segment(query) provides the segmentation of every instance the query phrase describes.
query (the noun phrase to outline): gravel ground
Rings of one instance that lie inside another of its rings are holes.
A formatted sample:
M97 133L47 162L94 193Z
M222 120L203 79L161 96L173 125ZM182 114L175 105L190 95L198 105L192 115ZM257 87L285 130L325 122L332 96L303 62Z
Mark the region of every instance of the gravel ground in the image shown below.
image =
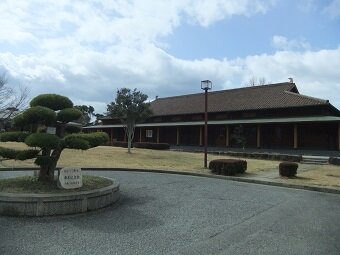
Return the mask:
M17 218L0 216L0 255L41 254L83 254L201 254L329 254L340 254L340 195L244 183L215 179L177 175L150 173L122 172L87 172L87 173L116 178L121 183L121 200L113 206L94 212L78 215L40 218ZM0 178L7 177L14 174L2 172ZM15 171L16 176L24 173Z

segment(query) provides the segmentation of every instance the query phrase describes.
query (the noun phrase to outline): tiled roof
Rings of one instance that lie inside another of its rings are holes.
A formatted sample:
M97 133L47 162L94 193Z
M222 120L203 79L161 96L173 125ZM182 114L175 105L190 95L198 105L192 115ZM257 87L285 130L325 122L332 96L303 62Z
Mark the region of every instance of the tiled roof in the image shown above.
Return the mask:
M208 97L208 112L221 112L240 111L253 110L272 109L310 106L325 105L330 103L326 100L310 97L299 94L295 84L287 82L260 86L247 87L213 92L209 92ZM204 93L187 95L163 98L159 98L152 102L151 103L151 108L154 116L169 115L191 114L204 112Z

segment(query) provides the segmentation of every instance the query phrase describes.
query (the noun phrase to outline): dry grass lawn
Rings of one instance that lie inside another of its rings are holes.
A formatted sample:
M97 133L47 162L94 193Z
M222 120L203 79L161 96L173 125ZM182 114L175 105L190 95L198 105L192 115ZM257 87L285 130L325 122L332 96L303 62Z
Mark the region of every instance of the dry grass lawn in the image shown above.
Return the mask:
M63 151L61 158L58 163L59 167L69 166L90 167L127 168L154 169L181 171L211 174L209 169L203 169L203 155L200 153L194 153L167 151L160 151L132 148L132 154L127 154L127 149L115 147L101 146L84 151L67 149ZM262 178L277 182L281 182L310 185L326 186L336 188L340 188L340 167L329 165L312 165L300 164L297 177L289 179L278 177L278 169L279 161L247 159L248 165L246 177L251 177ZM9 167L36 167L32 160L20 161L8 160L0 162L0 168ZM11 142L3 143L0 142L0 146L19 149L24 149L27 145L20 143L15 143ZM208 161L219 158L229 158L225 156L208 155Z

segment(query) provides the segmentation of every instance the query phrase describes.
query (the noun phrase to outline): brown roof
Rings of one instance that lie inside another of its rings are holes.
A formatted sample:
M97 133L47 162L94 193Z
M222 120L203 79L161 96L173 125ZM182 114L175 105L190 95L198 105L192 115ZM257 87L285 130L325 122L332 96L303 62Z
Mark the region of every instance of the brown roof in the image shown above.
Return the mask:
M239 111L252 110L271 109L296 107L313 106L329 104L328 100L324 100L306 96L299 94L295 84L286 82L288 83L281 83L250 87L218 91L208 93L208 112L220 112ZM204 93L187 95L163 98L159 98L152 102L151 103L151 108L154 116L187 114L200 113L204 113Z

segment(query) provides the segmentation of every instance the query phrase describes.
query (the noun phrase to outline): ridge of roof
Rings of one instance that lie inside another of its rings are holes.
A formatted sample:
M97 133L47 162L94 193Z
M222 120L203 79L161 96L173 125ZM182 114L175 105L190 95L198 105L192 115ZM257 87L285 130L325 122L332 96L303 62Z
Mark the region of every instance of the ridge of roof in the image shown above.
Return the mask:
M250 90L266 88L270 87L283 86L291 85L291 87L287 90L291 90L294 87L296 87L295 83L285 82L281 83L278 83L261 85L255 86L243 87L228 89L221 90L208 92L210 93L208 94L215 94L227 92L231 91L246 90ZM157 99L150 103L162 100L185 97L194 96L200 96L204 94L202 93L194 93L190 94L174 96L157 98Z
M327 104L328 102L329 104L329 100L326 100L314 97L301 94L289 91L284 91L285 93L296 96L308 99L317 101L323 103Z

